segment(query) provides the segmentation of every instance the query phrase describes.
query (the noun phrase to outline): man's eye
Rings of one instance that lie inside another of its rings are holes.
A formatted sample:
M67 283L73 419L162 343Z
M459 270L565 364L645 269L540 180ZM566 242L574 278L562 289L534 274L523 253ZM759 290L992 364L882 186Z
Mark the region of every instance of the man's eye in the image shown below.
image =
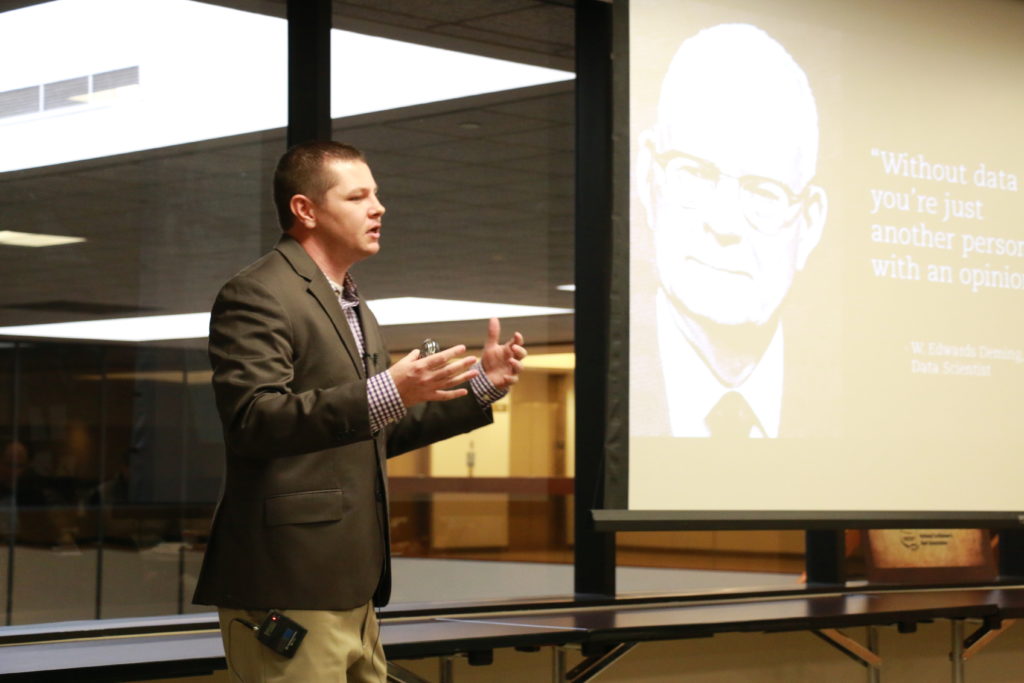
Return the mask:
M782 201L786 199L786 193L784 189L774 183L766 181L744 183L743 190L748 194L765 200L778 201Z
M707 165L691 162L683 162L678 165L677 171L684 174L700 180L716 180L718 174L714 168Z

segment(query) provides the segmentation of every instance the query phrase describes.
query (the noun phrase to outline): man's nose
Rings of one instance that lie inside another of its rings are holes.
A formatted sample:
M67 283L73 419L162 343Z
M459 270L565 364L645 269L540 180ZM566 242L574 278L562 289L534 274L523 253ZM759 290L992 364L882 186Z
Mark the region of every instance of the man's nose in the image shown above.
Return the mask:
M373 205L371 208L373 215L382 216L386 211L386 207L381 203L379 199L375 195Z
M705 207L705 229L714 234L721 244L726 245L740 241L750 228L741 205L740 194L740 189L738 181L730 176L721 175Z

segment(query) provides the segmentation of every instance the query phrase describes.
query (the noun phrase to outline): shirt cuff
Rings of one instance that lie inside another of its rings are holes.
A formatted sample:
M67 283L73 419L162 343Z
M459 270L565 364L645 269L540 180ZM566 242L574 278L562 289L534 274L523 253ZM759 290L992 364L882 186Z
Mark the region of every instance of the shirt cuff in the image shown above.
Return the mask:
M490 405L502 398L508 393L508 389L500 389L496 388L486 375L482 364L478 362L474 367L479 373L469 381L472 393L480 404L485 407Z
M401 419L406 414L406 410L393 380L388 372L384 371L370 378L367 383L367 391L369 411L370 432L375 434L388 425Z

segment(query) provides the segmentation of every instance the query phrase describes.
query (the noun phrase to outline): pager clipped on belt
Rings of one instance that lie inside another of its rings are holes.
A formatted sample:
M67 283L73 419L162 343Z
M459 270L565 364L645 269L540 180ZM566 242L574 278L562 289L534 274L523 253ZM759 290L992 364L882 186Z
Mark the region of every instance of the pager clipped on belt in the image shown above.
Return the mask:
M289 658L293 657L307 632L301 625L276 610L271 610L257 630L257 639L269 648L282 655Z

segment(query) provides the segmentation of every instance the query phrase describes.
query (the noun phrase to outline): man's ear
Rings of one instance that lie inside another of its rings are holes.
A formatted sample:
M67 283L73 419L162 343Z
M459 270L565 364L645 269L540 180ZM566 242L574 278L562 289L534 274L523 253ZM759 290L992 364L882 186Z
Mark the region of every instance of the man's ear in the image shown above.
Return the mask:
M300 194L296 194L291 197L289 204L290 209L297 222L307 228L311 229L316 227L316 219L315 206L311 199L304 195Z
M653 134L650 129L642 133L638 140L637 158L634 169L635 179L635 191L643 209L647 226L652 230L656 228L653 215L654 193L655 188L654 177L655 167L653 152L655 143Z
M816 185L810 185L808 189L808 196L804 201L804 219L799 229L796 259L797 270L803 270L809 257L820 241L828 213L827 196L824 190Z

